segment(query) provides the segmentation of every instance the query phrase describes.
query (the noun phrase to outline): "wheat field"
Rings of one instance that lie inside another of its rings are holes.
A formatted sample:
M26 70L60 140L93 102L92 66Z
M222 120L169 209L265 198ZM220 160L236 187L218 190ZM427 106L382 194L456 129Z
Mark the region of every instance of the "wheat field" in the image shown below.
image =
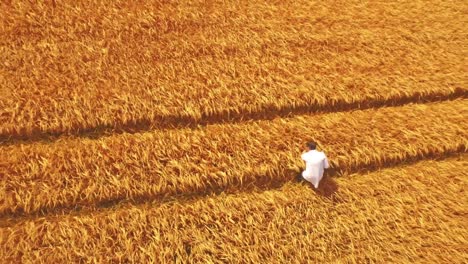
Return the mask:
M467 1L301 1L147 1L49 1L1 1L0 6L0 259L6 263L444 263L465 263L468 259L468 161L467 18ZM318 189L294 179L304 166L300 158L305 142L315 140L330 159L331 165Z

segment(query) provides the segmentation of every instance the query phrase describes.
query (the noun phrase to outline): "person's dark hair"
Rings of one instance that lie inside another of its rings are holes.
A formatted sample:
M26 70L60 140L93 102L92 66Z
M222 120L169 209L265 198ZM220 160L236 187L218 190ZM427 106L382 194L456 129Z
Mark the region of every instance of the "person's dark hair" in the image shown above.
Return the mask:
M315 150L317 146L318 145L314 142L309 142L305 145L311 150Z

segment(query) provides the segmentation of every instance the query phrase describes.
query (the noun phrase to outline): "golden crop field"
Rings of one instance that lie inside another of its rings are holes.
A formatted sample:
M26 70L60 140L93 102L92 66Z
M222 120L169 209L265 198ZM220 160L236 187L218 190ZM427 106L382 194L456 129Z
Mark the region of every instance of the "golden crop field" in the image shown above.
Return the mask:
M296 262L300 263L313 262L390 262L403 263L412 261L437 263L460 262L467 257L466 244L468 223L466 219L466 189L468 182L466 175L467 159L465 155L441 161L423 161L413 165L381 170L367 174L355 174L335 179L340 191L331 199L316 195L306 184L287 183L280 188L259 192L240 193L235 195L224 194L194 199L183 199L163 204L149 202L85 214L60 215L26 220L2 229L4 259L19 259L52 263L59 261L160 263L173 261L206 263L215 262Z
M440 263L466 263L468 256L468 161L467 12L467 1L351 1L255 1L97 1L93 0L53 1L1 1L0 6L0 259L6 263ZM306 141L315 140L330 159L331 166L317 190L294 177L305 167L300 155Z
M131 135L116 135L96 140L84 139L71 139L45 145L40 143L21 147L13 146L5 147L0 157L5 163L0 172L7 175L3 181L4 187L1 194L0 214L23 211L28 213L51 208L93 204L118 199L152 198L178 194L193 194L222 189L240 189L249 184L273 184L290 180L303 164L299 158L301 145L311 137L323 144L336 170L351 171L434 155L439 156L468 150L468 125L463 109L468 103L468 99L448 102L342 113L334 113L315 116L300 116L294 118L236 124L211 125L194 131L189 129L173 131L153 132ZM317 124L312 132L307 130L311 123Z

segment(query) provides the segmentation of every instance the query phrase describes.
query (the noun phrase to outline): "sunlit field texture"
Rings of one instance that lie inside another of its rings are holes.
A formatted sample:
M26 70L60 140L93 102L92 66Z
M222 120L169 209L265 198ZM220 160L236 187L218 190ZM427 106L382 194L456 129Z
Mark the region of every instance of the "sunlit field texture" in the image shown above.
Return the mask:
M1 1L0 6L0 259L7 263L307 263L465 263L468 258L468 160L467 16L467 1L253 1L33 1ZM300 158L305 142L313 139L329 157L331 165L318 189L294 179L304 166Z

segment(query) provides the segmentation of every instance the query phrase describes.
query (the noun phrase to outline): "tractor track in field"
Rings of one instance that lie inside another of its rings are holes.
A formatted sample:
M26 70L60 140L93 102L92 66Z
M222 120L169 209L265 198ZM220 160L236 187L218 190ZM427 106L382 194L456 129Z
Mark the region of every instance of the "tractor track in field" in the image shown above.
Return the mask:
M277 189L289 182L293 181L298 171L285 171L283 172L289 177L271 179L270 177L263 175L259 175L252 180L241 182L233 182L226 186L210 186L202 191L198 191L185 193L179 193L171 195L145 195L135 196L131 198L121 197L116 197L111 199L100 201L94 204L81 205L77 204L52 208L42 208L39 212L29 213L20 212L0 214L0 228L8 228L24 222L41 218L54 219L58 219L64 215L69 215L76 216L108 211L125 206L141 206L148 203L160 205L176 201L195 201L204 197L218 195L222 193L230 194ZM375 163L347 168L332 168L327 171L325 177L331 178L356 173L367 173L382 169L403 166L408 166L421 161L431 159L441 160L464 155L468 150L468 146L460 144L456 150L447 150L441 153L425 153L398 159L389 160L380 165ZM331 198L332 195L328 194L326 198Z
M343 101L338 101L328 106L309 104L311 105L287 105L280 108L272 106L267 106L260 111L252 112L248 112L247 109L242 109L237 112L226 110L211 114L205 114L199 119L192 117L182 116L175 114L155 119L147 119L143 118L135 121L123 123L118 123L113 126L101 126L89 128L78 128L73 131L65 132L52 132L44 131L36 127L32 129L32 134L26 134L23 132L16 134L0 134L0 146L7 146L40 142L44 143L53 142L64 136L71 136L81 138L97 139L103 137L113 134L120 134L127 133L132 134L145 132L153 130L164 130L186 128L194 128L213 124L232 123L239 123L248 121L265 120L271 120L275 118L285 118L297 115L319 113L347 112L348 111L387 107L402 106L411 103L416 103L421 104L435 102L449 101L468 98L468 89L456 88L452 93L448 94L440 93L436 93L428 95L417 93L407 96L382 100L371 99L371 100L365 98L360 101L350 103Z

